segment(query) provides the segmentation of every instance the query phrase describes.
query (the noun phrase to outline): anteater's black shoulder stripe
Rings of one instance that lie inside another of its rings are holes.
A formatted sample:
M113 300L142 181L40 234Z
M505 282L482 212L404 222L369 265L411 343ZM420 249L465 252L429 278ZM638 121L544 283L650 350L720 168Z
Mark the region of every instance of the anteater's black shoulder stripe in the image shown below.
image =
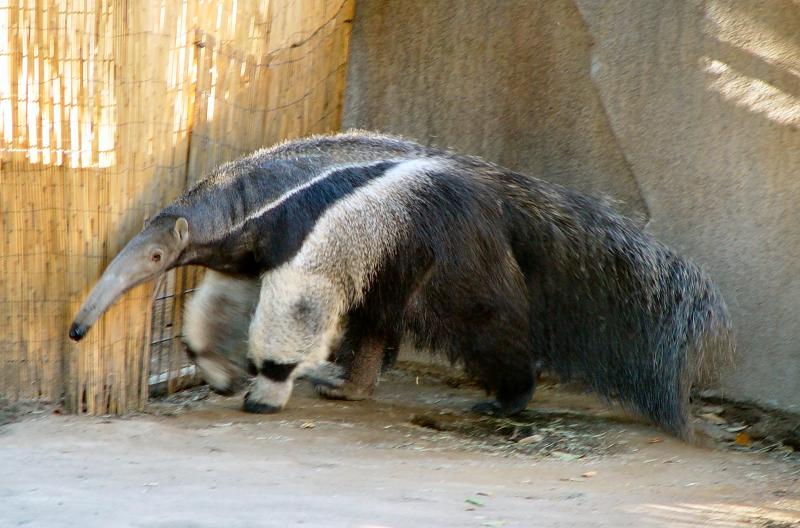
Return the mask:
M288 261L296 254L320 217L335 203L358 190L359 188L380 177L400 162L394 161L383 161L373 164L343 167L332 171L325 177L290 195L279 204L262 215L248 221L242 229L258 234L255 252L255 259L261 269L270 269Z
M218 238L207 244L200 252L205 255L203 264L224 273L256 277L291 259L300 248L320 217L335 203L373 180L381 177L401 161L381 161L373 163L345 166L322 173L317 178L288 190L281 196L265 204ZM228 214L232 217L244 212L231 210ZM302 159L286 163L305 163Z

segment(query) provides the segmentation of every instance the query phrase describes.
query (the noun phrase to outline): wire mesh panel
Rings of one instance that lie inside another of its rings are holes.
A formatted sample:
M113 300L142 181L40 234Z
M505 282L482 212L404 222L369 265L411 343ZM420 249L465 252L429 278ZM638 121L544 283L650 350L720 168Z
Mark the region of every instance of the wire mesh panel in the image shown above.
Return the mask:
M216 165L284 138L338 129L353 0L278 0L266 1L208 0L8 0L0 2L0 337L0 395L17 399L39 398L53 401L64 395L68 408L87 413L125 412L145 403L150 383L163 383L166 390L178 388L190 373L176 339L181 333L180 317L185 291L192 289L200 272L192 268L167 274L157 285L143 285L126 294L95 326L79 347L65 338L72 315L109 261L153 213Z
M148 384L150 396L162 396L198 384L202 381L197 374L195 367L186 354L181 341L182 315L183 304L186 297L192 294L202 272L197 266L166 273L157 281L152 311L149 373Z

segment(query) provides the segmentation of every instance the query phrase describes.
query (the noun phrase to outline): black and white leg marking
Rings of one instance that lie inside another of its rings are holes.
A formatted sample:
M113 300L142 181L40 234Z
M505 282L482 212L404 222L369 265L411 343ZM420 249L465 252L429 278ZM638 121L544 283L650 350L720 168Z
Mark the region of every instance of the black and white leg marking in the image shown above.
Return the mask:
M293 384L290 378L292 374L297 368L300 363L279 363L266 359L257 368L258 374L252 387L245 397L244 410L253 413L275 413L282 409L288 400L292 390Z
M341 331L341 319L335 310L340 296L328 281L320 276L305 273L288 264L263 277L260 301L250 328L249 359L257 376L245 399L244 408L247 412L265 413L276 412L283 408L291 395L294 379L302 375L313 376L316 371L322 373L332 346L338 341Z

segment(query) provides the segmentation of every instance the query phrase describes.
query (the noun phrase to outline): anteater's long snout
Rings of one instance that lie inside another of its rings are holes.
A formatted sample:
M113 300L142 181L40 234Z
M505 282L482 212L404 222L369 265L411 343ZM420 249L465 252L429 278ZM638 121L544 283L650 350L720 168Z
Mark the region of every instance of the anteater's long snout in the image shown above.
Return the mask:
M89 328L85 326L76 322L73 322L69 330L69 336L73 341L77 342L81 340L86 334Z
M112 263L92 290L75 317L69 329L69 338L77 342L82 339L97 320L121 295L134 286L136 282L129 283L115 273L116 263Z
M147 259L140 255L135 244L124 249L109 265L82 305L69 329L69 338L77 342L81 340L100 317L119 297L132 288L141 283L154 277L158 273L144 267L143 262Z

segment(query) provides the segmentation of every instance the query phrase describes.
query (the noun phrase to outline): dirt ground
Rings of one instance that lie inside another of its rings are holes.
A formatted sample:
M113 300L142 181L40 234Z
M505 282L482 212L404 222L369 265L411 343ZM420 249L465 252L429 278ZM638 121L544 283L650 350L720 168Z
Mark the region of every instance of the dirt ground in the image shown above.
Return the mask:
M454 382L408 371L392 373L379 385L376 401L352 403L320 400L302 383L283 413L264 417L240 412L241 397L221 398L199 388L153 404L147 413L124 418L96 418L58 415L45 406L16 412L13 422L0 427L0 526L249 527L253 526L398 527L661 526L753 526L769 528L800 526L800 459L788 449L770 451L730 443L713 447L689 446L592 398L552 385L541 387L526 414L511 421L473 417L466 409L483 394Z

